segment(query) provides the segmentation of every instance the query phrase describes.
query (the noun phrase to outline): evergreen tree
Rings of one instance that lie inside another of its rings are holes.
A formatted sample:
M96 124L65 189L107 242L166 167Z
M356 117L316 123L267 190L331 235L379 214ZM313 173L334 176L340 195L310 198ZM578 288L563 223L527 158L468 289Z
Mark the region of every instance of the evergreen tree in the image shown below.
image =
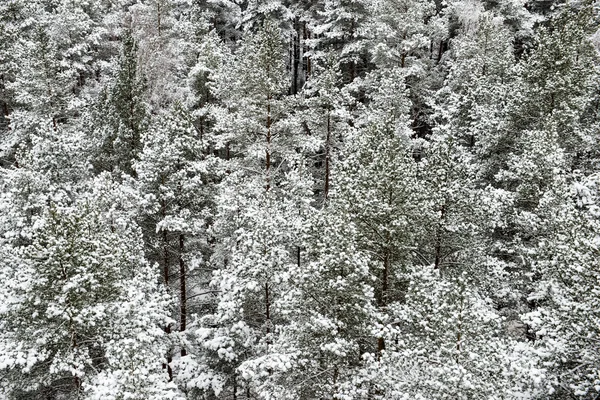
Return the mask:
M5 264L2 269L3 280L6 284L2 291L3 302L7 305L2 314L2 367L10 372L2 377L10 398L20 398L20 393L31 392L41 395L79 397L86 390L96 391L96 385L104 384L103 380L96 382L98 370L115 376L114 385L121 391L134 391L135 396L141 396L141 390L158 391L160 386L147 387L147 382L138 382L126 376L139 367L144 368L151 374L160 364L160 341L165 339L159 330L149 328L166 318L164 311L165 303L155 289L153 274L149 274L142 256L138 233L134 227L122 222L109 225L100 212L91 208L87 199L74 206L52 205L35 219L35 224L30 231L30 243L25 246L3 248ZM145 334L139 336L142 326Z
M207 263L211 255L207 229L212 222L213 212L214 181L218 176L213 171L218 169L218 160L206 155L206 144L189 120L189 116L184 110L174 110L172 114L161 117L143 137L144 146L139 162L134 164L139 176L140 196L144 196L142 212L149 258L160 264L163 283L178 299L178 310L173 313L178 326L165 325L165 332L181 331L180 340L174 340L182 356L187 354L185 337L189 316L198 311L206 312L198 301L203 301L202 293L208 290L206 283L211 279ZM168 373L172 379L171 365ZM169 363L173 355L168 355ZM187 301L193 298L197 301Z
M366 72L366 55L363 29L368 17L368 4L362 0L324 0L322 10L316 12L320 14L319 23L313 30L317 37L315 45L315 56L319 58L332 51L339 63L342 71L344 82L352 82L356 77L361 76Z
M213 285L219 294L215 312L203 318L198 340L204 352L204 359L211 372L201 372L200 389L218 394L222 392L236 396L244 390L253 393L260 390L253 376L240 376L244 363L268 360L281 325L285 323L286 317L279 310L277 302L284 292L289 278L289 266L295 262L295 252L299 242L296 226L305 215L300 206L306 199L306 188L303 157L294 150L295 139L290 133L293 127L285 116L283 94L287 88L279 30L268 19L259 32L247 37L232 64L224 68L216 79L216 94L227 108L218 110L215 115L216 145L226 149L227 175L220 185L217 212L212 230L217 241L212 261L220 269L214 273Z
M117 168L126 173L135 176L136 172L132 167L141 149L141 136L147 130L148 116L143 98L144 90L144 80L140 77L137 64L137 45L130 31L126 31L123 40L121 53L115 78L111 86L102 93L98 106L99 108L97 118L101 119L96 126L98 132L94 132L99 141L99 153L95 162L97 170L113 170Z

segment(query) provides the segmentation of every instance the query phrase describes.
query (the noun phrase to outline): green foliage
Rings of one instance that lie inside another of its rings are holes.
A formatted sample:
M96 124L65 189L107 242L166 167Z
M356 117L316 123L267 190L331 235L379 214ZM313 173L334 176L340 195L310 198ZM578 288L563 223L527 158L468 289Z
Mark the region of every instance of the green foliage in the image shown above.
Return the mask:
M137 45L130 31L126 31L124 38L116 75L112 84L100 97L96 128L101 142L100 153L95 163L98 170L107 170L111 171L117 168L126 173L135 176L136 172L133 167L133 163L138 159L138 155L141 149L141 138L148 125L148 116L144 102L144 80L140 77L137 62Z

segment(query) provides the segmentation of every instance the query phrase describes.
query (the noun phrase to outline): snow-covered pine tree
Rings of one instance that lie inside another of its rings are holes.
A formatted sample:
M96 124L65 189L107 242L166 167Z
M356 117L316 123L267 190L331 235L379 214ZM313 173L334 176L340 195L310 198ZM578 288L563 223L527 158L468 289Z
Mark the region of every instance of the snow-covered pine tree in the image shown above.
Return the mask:
M219 186L217 213L212 231L217 241L212 261L219 269L213 277L213 286L218 292L216 311L202 319L203 328L198 330L198 341L203 350L203 362L210 372L200 371L194 383L199 389L210 392L237 395L245 390L253 392L254 379L243 379L237 369L243 362L269 353L280 323L285 319L277 310L276 303L289 277L288 264L294 262L297 242L294 238L295 220L303 216L296 211L295 187L302 187L302 180L293 179L293 171L303 166L303 160L295 151L293 129L287 122L284 96L288 88L280 31L272 21L266 20L258 32L247 36L231 63L223 68L215 78L215 93L225 107L214 111L215 124L214 128L216 147L225 148L227 174Z
M138 173L138 190L143 198L141 218L148 250L148 258L159 264L164 285L178 300L177 311L172 313L177 325L164 327L167 333L180 331L180 339L173 341L181 355L187 355L185 335L191 314L206 312L206 297L203 293L209 291L207 284L211 278L207 263L211 255L207 230L212 221L214 210L214 187L219 175L218 159L207 153L207 143L192 124L190 114L183 109L176 109L171 113L157 118L148 132L142 137L143 149L135 166Z
M115 398L131 395L135 398L174 398L175 392L158 377L166 341L160 326L168 318L166 314L167 299L156 288L155 277L143 257L139 229L122 219L108 219L107 214L93 205L92 200L97 200L101 193L91 191L96 197L81 198L71 205L52 203L34 218L25 245L5 244L2 249L4 263L2 269L4 285L2 289L3 308L0 318L3 334L1 344L3 387L9 399L33 396L80 398L87 392L109 394Z
M117 169L131 175L136 175L133 165L136 160L141 149L141 136L146 131L148 124L148 115L144 99L145 83L138 69L137 56L137 46L131 30L125 30L122 42L121 53L113 82L101 94L98 103L93 129L93 133L98 141L98 154L95 158L94 163L97 170L102 171L113 171Z

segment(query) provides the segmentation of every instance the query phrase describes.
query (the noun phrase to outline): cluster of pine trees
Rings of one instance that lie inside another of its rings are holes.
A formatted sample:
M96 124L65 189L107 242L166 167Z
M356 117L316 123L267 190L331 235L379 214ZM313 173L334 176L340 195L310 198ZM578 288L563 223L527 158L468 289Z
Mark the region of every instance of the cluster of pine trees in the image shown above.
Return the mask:
M0 0L0 398L10 400L325 400L600 399L600 2L586 0L264 0Z

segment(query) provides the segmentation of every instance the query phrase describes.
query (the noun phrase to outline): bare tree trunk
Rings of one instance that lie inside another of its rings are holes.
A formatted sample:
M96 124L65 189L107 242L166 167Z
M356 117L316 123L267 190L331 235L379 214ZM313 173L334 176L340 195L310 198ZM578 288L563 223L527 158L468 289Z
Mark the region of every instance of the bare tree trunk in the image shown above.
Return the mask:
M164 228L162 231L163 249L163 278L165 286L168 288L169 282L169 265L168 242L168 236L167 232ZM161 206L161 214L164 220L166 216L166 205L163 199ZM163 182L164 184L164 179Z
M269 336L271 332L270 325L271 325L270 304L270 292L268 283L265 283L265 312L266 326L266 330L267 336ZM268 339L266 343L270 343L270 339Z
M353 60L350 63L350 82L353 82L356 77L356 62L357 61ZM351 23L350 36L352 38L354 38L355 34L355 23L353 19Z
M233 376L232 381L233 379L232 385L233 383L233 400L237 400L237 376L234 372Z
M381 283L381 290L378 301L378 307L382 308L386 307L388 298L389 283L390 263L390 250L385 248L384 252L383 267ZM383 337L379 337L377 346L378 348L378 358L385 347L385 341Z
M266 128L267 126L266 143L266 151L265 149L266 155L265 163L266 175L266 190L268 191L270 188L270 178L271 156L270 148L271 146L271 127L272 123L271 116L271 95L269 94L267 98L267 121Z
M81 381L78 377L74 377L74 383L75 389L78 394L78 398L81 391Z
M78 347L77 340L77 335L73 323L74 325L73 319L69 318L70 329L71 333L71 341L72 349L74 350ZM79 393L81 389L81 383L80 379L76 376L73 376L73 380L76 392Z
M230 145L231 144L227 143L225 149L225 160L228 161L230 160ZM230 175L231 171L228 167L225 172Z
M291 58L290 62L292 70L292 81L291 94L294 95L298 93L299 72L300 62L300 43L299 22L297 16L294 20L294 27L292 41L292 45Z
M460 310L457 329L456 345L456 349L457 353L456 356L456 362L460 361L459 360L459 356L461 351L462 337L463 316L464 308L464 296L465 295L461 294L460 303Z
M381 353L384 349L385 351L385 341L383 337L379 337L378 340L377 344L378 358L378 360L381 355Z
M168 241L168 236L167 231L163 229L162 233L163 247L163 278L165 287L168 289L169 285L169 277L170 271L169 264ZM173 372L170 364L172 361L171 351L170 349L166 357L167 362L163 364L163 369L166 369L169 377L169 383L173 378ZM166 217L166 205L164 199L161 202L161 215L163 219ZM170 335L171 332L171 327L169 323L165 327L165 332ZM161 181L164 185L164 176Z
M157 29L158 35L160 38L161 34L161 6L160 1L162 0L157 0L156 4L157 6Z
M310 33L307 28L306 23L305 21L303 24L303 41L304 39L303 48L303 53L305 65L305 80L306 82L309 78L311 74L311 61L310 57L306 56L307 51L308 53L308 48L306 42L310 37Z
M442 259L442 235L443 223L445 218L446 210L445 204L443 204L440 211L441 211L440 222L436 232L435 258L434 265L434 269L439 269Z
M444 40L440 40L438 52L436 63L439 63L440 62L446 46L446 42Z
M382 273L381 299L380 304L381 307L385 307L387 305L388 297L389 280L390 262L390 255L389 250L386 250L384 257L384 267Z
M184 332L186 330L187 316L187 304L186 281L186 275L185 264L183 259L184 245L184 235L180 233L179 238L179 252L180 294L180 332ZM185 356L187 353L185 348L181 348L181 356Z
M325 177L324 198L326 199L328 198L330 183L330 173L331 143L330 145L331 137L331 112L332 111L328 110L327 115L327 127L325 149L326 153L325 154Z
M8 102L6 101L5 84L5 79L4 74L0 74L0 92L2 95L2 111L4 116L8 116L10 113L8 105Z
M405 51L403 51L401 57L401 68L403 68L405 67L405 63L407 55L407 52ZM406 32L404 32L402 36L402 40L406 40L407 36Z

